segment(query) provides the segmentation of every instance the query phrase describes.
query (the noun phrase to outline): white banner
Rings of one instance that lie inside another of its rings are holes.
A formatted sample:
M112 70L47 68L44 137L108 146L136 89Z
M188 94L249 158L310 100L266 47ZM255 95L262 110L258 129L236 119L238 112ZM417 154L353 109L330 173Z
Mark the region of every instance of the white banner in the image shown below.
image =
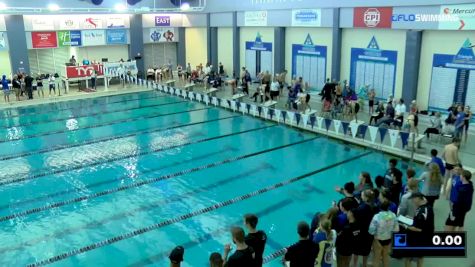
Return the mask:
M264 118L267 118L269 109L267 107L263 107L262 110L262 111L264 114Z
M59 20L59 29L62 30L75 30L80 28L79 24L79 20L73 16L61 16Z
M392 129L388 129L389 136L390 138L391 146L393 147L395 146L399 135L399 131L397 130Z
M236 111L236 101L232 100L231 103L231 107L234 112Z
M135 76L137 74L138 70L136 65L136 61L132 61L128 62L105 62L104 65L104 72L106 76L121 75L127 74Z
M251 103L251 107L250 111L252 112L253 116L256 116L257 114L257 109L256 105L252 105Z
M308 114L303 114L302 117L303 125L305 129L308 125L309 114L308 116Z
M54 21L51 17L47 16L43 16L39 15L41 16L32 16L31 25L32 23L32 30L35 31L54 30Z
M217 97L212 97L212 99L211 103L216 106L218 105Z
M295 27L320 27L321 25L321 9L301 9L299 10L292 10L292 26Z
M318 129L322 129L322 125L324 118L322 117L317 117L317 127Z
M351 122L350 125L351 130L352 134L352 137L355 138L358 131L359 126L360 124L355 122Z
M341 125L341 121L339 120L333 120L335 131L336 134L339 134L340 127Z
M475 30L475 4L469 3L471 4L449 5L440 5L439 25L439 29L448 30Z
M124 17L116 16L111 16L106 19L107 24L107 28L125 28L125 19Z
M173 28L151 28L149 34L149 41L152 42L176 42L179 40L176 38L175 29Z
M0 15L0 31L6 31L5 21L4 20L4 16L2 15Z
M275 112L275 117L277 122L280 122L281 118L281 111L276 109Z
M287 114L288 120L290 125L291 124L292 124L295 118L295 113L293 112L288 111Z
M104 28L103 26L103 22L102 18L98 17L86 16L88 17L83 18L82 22L81 23L82 27L80 28L85 29L100 29Z
M244 13L244 26L267 26L267 11L248 11Z
M106 45L106 38L105 31L103 30L85 30L81 31L82 38L82 42L83 46L97 46ZM107 56L104 57L107 58Z
M208 95L204 95L204 99L202 100L207 104L205 105L209 105L210 100Z
M242 113L245 114L246 110L246 104L243 102L240 103L240 108Z
M372 143L375 143L378 133L378 129L380 128L373 126L368 126L369 131L370 135L370 138Z

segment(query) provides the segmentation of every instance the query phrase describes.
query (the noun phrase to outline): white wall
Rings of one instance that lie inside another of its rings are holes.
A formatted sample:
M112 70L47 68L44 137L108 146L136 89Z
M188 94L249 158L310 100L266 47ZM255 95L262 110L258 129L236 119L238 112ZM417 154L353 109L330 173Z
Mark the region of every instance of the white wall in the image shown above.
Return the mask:
M233 35L232 28L226 28L228 27L224 28L218 28L218 62L222 63L226 72L230 76L232 75L233 67Z
M263 42L272 43L272 58L274 61L274 48L275 50L274 41L274 27L241 27L240 30L240 66L243 67L245 66L246 52L245 54L246 46L246 42L250 41L254 42L258 33L260 33ZM273 66L275 63L273 61Z
M95 60L96 61L101 61L102 58L108 58L109 62L116 62L122 59L126 61L129 57L128 45L110 45L106 46L101 46L81 47L77 48L76 57L79 63L85 58L91 61Z
M3 50L1 51L0 52L0 60L1 64L0 65L0 78L3 74L7 75L8 78L11 72L12 73L11 67L11 63L10 59L9 52L8 50Z
M422 42L420 64L417 97L417 102L421 109L427 109L429 100L429 96L431 80L433 57L434 54L446 54L455 55L459 50L466 39L469 38L472 43L475 42L475 33L472 31L424 31L423 33ZM447 89L454 90L449 88Z
M286 32L285 55L285 67L288 72L287 81L290 81L291 77L292 67L292 44L303 44L308 34L310 34L313 41L315 45L326 46L327 48L326 76L331 77L332 48L332 28L316 28L310 27L306 28L302 27L293 27L291 28L286 28L285 34Z
M366 48L374 35L379 45L381 50L390 50L397 51L397 63L395 83L395 91L394 95L396 98L401 97L402 93L403 76L405 52L406 36L406 30L374 29L343 29L342 38L341 65L341 80L349 80L350 76L351 52L351 48Z
M185 32L186 48L186 63L191 63L191 67L194 68L201 63L204 67L208 61L207 48L208 44L207 39L207 29L203 27L198 28L186 28Z

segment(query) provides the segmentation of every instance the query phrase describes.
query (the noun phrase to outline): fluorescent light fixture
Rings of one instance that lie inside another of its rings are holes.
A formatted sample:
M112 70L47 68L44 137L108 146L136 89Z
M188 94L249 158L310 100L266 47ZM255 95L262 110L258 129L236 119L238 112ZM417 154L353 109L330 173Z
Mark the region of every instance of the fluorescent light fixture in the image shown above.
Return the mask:
M115 5L115 10L119 12L125 11L127 8L124 4L119 4L121 3Z
M2 2L0 2L0 10L6 10L7 8L6 4Z
M59 5L55 4L49 4L48 7L49 10L52 11L56 11L60 10L60 9Z
M182 4L180 8L182 11L186 11L190 9L190 4L187 2L186 2Z

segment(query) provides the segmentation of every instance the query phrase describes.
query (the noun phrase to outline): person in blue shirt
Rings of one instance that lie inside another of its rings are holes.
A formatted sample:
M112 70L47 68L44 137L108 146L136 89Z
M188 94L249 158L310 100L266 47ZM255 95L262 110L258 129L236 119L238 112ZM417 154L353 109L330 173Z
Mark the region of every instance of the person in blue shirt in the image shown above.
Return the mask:
M438 151L436 149L432 149L430 153L431 153L431 158L432 156L430 163L436 163L439 167L440 171L443 176L445 175L445 166L442 159L441 158L436 155L438 155Z
M4 94L4 99L6 103L9 103L10 101L9 96L10 92L9 83L7 79L6 80L6 75L3 75L1 82L2 89Z
M474 189L473 184L471 180L472 173L467 170L463 170L461 175L457 177L455 175L452 179L452 186L450 198L451 204L451 210L448 217L446 221L445 228L446 231L464 231L464 220L467 214L471 209L473 198Z
M460 138L462 137L462 135L464 128L465 113L463 111L463 107L459 105L457 108L457 113L455 121L455 137Z

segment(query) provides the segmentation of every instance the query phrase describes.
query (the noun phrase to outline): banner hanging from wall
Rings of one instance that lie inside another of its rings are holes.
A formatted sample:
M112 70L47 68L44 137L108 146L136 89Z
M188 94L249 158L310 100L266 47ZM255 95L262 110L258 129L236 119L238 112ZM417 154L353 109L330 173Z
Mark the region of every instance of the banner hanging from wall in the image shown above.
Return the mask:
M59 29L62 30L75 30L80 28L78 19L73 17L61 17L59 20Z
M83 46L97 46L106 45L105 31L103 30L83 30L82 32L81 30L82 36L82 42Z
M397 59L397 51L381 50L374 35L366 48L351 48L350 84L350 87L354 89L357 94L367 91L374 89L378 98L387 99L390 95L394 95L396 71Z
M326 70L327 48L326 46L318 46L314 44L310 34L308 34L303 44L292 44L292 77L302 77L304 81L309 83L311 93L319 93L325 82L326 76Z
M446 111L454 103L471 106L475 106L475 57L470 40L467 38L459 50L457 54L453 55L443 54L433 54L432 75L429 96L429 110Z
M246 11L244 14L244 26L267 26L267 19L268 21L267 11Z
M32 47L35 48L57 48L58 44L57 40L57 36L56 32L31 32L32 43Z
M72 46L82 46L81 31L59 31L57 32L58 36L58 41L59 47Z
M320 27L321 25L321 9L301 9L299 10L292 10L292 26L295 27Z
M252 78L256 77L258 73L268 71L273 74L273 62L272 43L268 42L263 42L261 33L257 33L255 41L248 41L245 43L246 47L245 56L245 64L246 68L250 73Z
M392 7L372 7L368 8L364 7L358 7L354 8L353 21L353 26L356 28L391 28L392 24L392 14L393 10Z
M152 28L151 27L149 36L151 42L176 42L175 33L174 28Z
M463 4L459 5L440 5L440 14L443 15L458 18L455 20L445 20L439 22L439 29L448 30L475 30L475 4Z
M113 16L109 16L111 17L107 17L106 22L107 20L107 28L125 28L125 18L123 17Z
M103 25L103 20L99 17L85 17L82 22L82 29L99 29L104 28Z
M112 29L106 31L106 40L107 44L127 44L127 31L122 29Z
M32 30L35 31L43 31L54 30L54 20L47 16L40 15L38 16L33 16L31 20Z
M136 75L138 71L135 59L134 61L122 62L110 62L104 63L104 74L107 76L114 76L122 74L126 74L130 72L131 75Z
M66 76L68 79L75 78L79 78L88 77L92 75L95 70L98 76L102 76L104 73L104 68L102 64L90 64L92 65L76 66L65 66L66 70Z
M0 50L7 50L8 48L7 49L6 33L2 32L0 32Z

